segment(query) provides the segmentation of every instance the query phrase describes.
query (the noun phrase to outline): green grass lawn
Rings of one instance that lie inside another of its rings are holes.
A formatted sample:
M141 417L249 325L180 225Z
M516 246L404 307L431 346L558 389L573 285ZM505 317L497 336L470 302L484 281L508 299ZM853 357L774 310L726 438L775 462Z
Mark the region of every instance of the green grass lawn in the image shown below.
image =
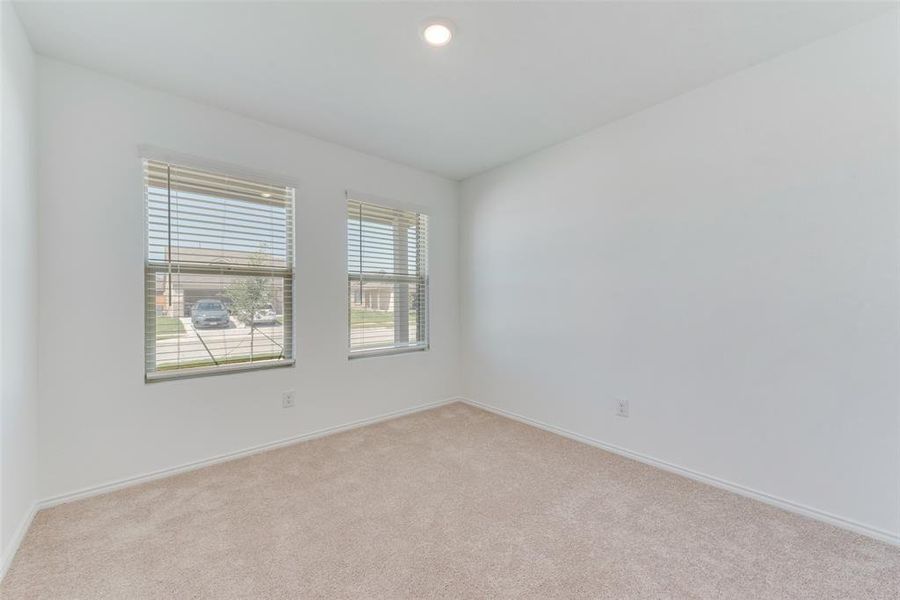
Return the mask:
M383 327L392 326L394 321L394 315L393 311L378 311L359 308L351 308L351 325L355 327Z
M185 332L184 326L179 318L163 316L156 316L156 339L165 339L177 337Z
M394 321L394 311L379 311L353 307L350 314L351 328L374 328L393 327ZM416 316L415 311L410 311L409 315L410 325L411 329L415 330Z

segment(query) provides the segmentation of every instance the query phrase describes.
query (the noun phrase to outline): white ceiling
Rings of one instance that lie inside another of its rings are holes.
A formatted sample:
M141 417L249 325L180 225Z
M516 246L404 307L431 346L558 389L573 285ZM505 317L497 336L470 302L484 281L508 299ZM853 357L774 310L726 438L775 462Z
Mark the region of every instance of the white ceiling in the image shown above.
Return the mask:
M459 180L558 142L889 10L891 4L818 2L508 3L119 3L20 3L16 7L37 52L211 104ZM450 18L457 25L456 39L444 49L425 48L418 34L422 21L435 16Z

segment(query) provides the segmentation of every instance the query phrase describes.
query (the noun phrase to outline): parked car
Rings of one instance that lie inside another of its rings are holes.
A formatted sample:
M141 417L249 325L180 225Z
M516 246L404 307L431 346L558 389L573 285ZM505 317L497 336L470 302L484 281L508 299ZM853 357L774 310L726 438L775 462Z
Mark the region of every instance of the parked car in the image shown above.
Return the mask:
M276 313L271 305L265 305L265 306L255 311L253 317L253 325L268 324L276 324L278 321Z
M223 302L215 299L201 299L194 304L191 314L191 318L194 328L215 327L230 327L230 318L229 313Z

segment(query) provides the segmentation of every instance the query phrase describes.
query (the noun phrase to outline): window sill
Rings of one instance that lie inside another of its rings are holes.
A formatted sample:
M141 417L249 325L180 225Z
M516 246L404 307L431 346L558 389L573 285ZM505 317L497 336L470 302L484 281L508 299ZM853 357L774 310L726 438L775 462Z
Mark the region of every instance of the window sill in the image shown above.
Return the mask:
M145 383L152 383L175 380L214 376L235 373L287 367L292 367L296 364L294 359L263 361L255 363L244 363L221 366L205 367L181 370L159 371L145 374Z
M394 348L388 348L351 352L348 356L348 360L354 360L362 358L375 357L426 351L430 349L430 345L424 345L422 346L417 346Z

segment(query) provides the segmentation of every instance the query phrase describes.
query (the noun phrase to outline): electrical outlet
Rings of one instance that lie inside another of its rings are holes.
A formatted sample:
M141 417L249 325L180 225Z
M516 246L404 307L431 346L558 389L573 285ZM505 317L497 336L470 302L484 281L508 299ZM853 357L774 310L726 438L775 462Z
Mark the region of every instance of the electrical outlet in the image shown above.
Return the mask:
M295 390L289 390L282 393L282 404L283 408L289 408L294 407L295 403Z
M629 417L629 403L627 399L622 399L620 398L616 400L616 415L620 417Z

